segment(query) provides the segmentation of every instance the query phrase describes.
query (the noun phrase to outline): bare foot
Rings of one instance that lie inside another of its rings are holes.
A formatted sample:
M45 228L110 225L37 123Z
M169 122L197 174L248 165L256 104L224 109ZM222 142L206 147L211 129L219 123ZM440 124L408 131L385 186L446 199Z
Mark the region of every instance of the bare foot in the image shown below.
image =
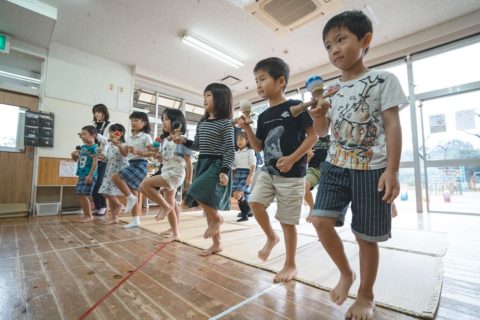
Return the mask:
M86 223L93 222L94 220L94 218L92 217L85 217L83 218L78 222L82 223Z
M288 282L290 281L296 276L297 272L297 271L295 267L287 267L283 266L285 267L277 273L273 279L273 283Z
M160 235L166 236L170 236L173 235L171 229L167 229L167 230L160 232Z
M354 303L350 307L345 315L345 319L359 319L372 320L375 308L375 303L371 300L363 296L359 295Z
M356 276L354 272L353 274L353 271L351 276L347 276L341 275L340 279L335 288L330 291L330 297L332 301L338 305L341 305L347 299L349 290L355 280Z
M220 226L223 222L223 218L220 216L219 215L219 220L216 222L211 221L208 226L204 234L204 238L207 239L207 238L211 238L217 234L220 230Z
M215 253L221 252L223 249L221 245L212 245L211 247L207 249L202 251L199 255L205 257L211 255Z
M278 245L279 239L278 237L275 233L275 238L271 240L272 239L267 239L267 241L264 247L258 252L258 256L260 259L264 261L267 260L272 250L277 243Z
M180 240L180 236L179 235L175 235L171 234L169 237L161 241L163 243L169 243L175 241Z
M163 220L170 211L172 211L172 207L163 207L159 209L158 213L155 218L156 221Z
M392 218L395 218L398 214L398 212L395 204L393 203L392 202L391 209L391 214Z
M108 225L119 224L119 222L118 217L117 219L113 219L109 221L108 221L104 223Z

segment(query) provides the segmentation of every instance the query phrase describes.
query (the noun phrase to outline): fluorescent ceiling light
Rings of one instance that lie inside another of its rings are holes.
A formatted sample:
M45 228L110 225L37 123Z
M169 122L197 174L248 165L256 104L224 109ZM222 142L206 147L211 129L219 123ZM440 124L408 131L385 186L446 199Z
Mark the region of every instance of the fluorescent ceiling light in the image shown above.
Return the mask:
M30 77L20 75L3 71L0 70L0 76L3 76L9 78L20 80L28 82L35 83L39 84L41 81L42 80Z
M185 32L182 36L182 41L187 44L203 52L224 62L236 68L238 68L244 65L244 62L238 59L215 48L209 44L190 35Z

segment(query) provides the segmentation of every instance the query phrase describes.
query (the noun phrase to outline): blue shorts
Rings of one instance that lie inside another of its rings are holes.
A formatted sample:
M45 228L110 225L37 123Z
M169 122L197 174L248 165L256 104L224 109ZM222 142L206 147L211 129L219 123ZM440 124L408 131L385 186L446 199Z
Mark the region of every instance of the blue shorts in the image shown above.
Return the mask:
M148 171L148 164L147 160L142 159L135 160L129 160L129 165L121 169L118 173L121 179L125 181L130 188L134 190L138 190L141 183L147 175Z
M391 205L382 200L385 191L379 192L377 190L379 179L385 169L371 170L359 170L347 169L335 166L328 162L323 162L320 167L321 173L317 195L312 216L336 218L336 226L343 226L346 212L351 202L352 218L351 228L354 234L358 237L364 240L374 242L379 242L388 240L391 236Z
M92 179L92 183L87 184L85 181L86 180L86 176L79 176L79 178L76 187L76 194L79 195L92 195L96 182L97 178L97 176L93 176Z

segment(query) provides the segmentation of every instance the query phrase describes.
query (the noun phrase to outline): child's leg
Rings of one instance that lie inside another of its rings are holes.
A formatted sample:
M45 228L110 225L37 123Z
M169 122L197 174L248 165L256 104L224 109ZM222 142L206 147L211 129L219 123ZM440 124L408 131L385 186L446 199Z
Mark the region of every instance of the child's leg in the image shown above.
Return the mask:
M127 203L125 208L125 212L130 212L136 204L138 202L138 198L133 194L132 193L127 183L122 179L118 173L114 173L112 176L112 180L117 187L127 198Z
M309 180L306 180L305 185L305 198L304 196L305 201L309 207L309 214L306 219L306 221L310 223L311 221L311 211L312 211L314 206L314 202L312 194L310 189L311 187Z
M207 218L208 226L204 234L205 239L214 237L217 233L219 233L220 226L223 222L223 218L219 215L217 210L214 208L208 206L199 202L203 209L206 214ZM215 240L214 243L215 245Z
M355 279L355 275L350 266L344 250L343 243L334 228L336 220L335 218L331 218L312 216L311 220L316 230L318 236L323 246L341 273L340 279L335 288L330 291L330 297L334 303L341 305L347 298L349 290Z
M178 220L175 210L174 209L169 211L168 215L168 219L171 229L171 235L166 239L161 242L167 243L165 242L171 242L179 239ZM172 208L176 207L175 206L175 194L176 190L168 190L170 191L165 191L165 195L167 200Z
M94 221L94 218L91 211L91 204L87 195L83 194L79 195L78 196L79 202L84 214L84 216L81 220L81 222L90 222Z
M279 238L274 230L271 225L268 213L265 208L263 204L255 202L250 202L250 206L252 210L254 216L256 220L266 235L267 237L267 241L263 248L258 252L258 257L262 260L267 260L273 248L279 242Z
M360 253L360 285L356 301L352 305L346 313L346 318L361 319L373 319L373 314L375 306L373 299L374 299L373 288L377 274L379 262L379 253L378 244L375 242L370 242L357 237L357 241L359 245Z
M284 234L284 238L286 250L286 256L284 265L282 269L278 272L274 278L274 282L288 282L296 276L297 272L296 266L295 259L297 244L297 235L296 226L288 224L281 223L282 229Z
M212 237L212 246L205 250L204 250L199 254L202 256L206 256L219 252L221 252L223 249L221 245L220 231L218 230ZM204 211L206 214L207 223L209 227L213 222L210 214L207 213L206 208L208 208L207 210L211 209L213 209L209 207L204 207ZM223 218L222 221L223 223Z
M132 216L132 220L130 223L123 226L126 229L140 226L140 217L142 210L142 205L139 201L135 201L131 211ZM138 191L136 190L130 189L131 195L137 199L138 199ZM128 204L128 199L127 201L127 206Z
M146 196L153 201L158 204L160 208L155 220L160 220L164 219L167 214L173 209L173 205L163 197L159 191L154 188L156 187L165 188L169 188L169 185L162 176L158 175L149 178L143 181L140 186L140 191Z
M108 203L110 207L111 211L111 215L112 217L111 221L107 222L109 224L115 224L119 223L119 218L118 218L122 209L122 205L118 199L114 196L106 196L107 200L108 198Z

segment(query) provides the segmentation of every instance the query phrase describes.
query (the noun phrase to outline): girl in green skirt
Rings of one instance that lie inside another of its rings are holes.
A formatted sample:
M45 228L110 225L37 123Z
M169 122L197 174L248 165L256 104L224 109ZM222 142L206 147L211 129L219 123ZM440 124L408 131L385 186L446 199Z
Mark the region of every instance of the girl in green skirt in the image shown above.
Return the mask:
M217 83L211 83L204 91L204 101L205 113L197 126L194 140L189 140L182 136L174 138L174 142L184 145L193 150L199 151L199 156L196 166L196 175L188 191L186 199L187 205L192 206L194 201L198 202L203 209L206 215L208 226L204 234L204 238L212 238L213 242L212 246L201 253L203 257L222 251L220 236L220 226L223 222L223 218L219 215L218 210L230 210L231 180L231 169L235 161L234 132L231 122L232 114L232 95L230 90L227 86Z

